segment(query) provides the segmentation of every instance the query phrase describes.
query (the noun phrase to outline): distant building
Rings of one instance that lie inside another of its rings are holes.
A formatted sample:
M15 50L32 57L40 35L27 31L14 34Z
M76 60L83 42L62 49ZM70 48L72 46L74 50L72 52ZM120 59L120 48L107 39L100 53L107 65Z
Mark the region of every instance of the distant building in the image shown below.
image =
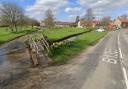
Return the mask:
M40 24L41 27L44 28L46 27L45 22L46 21L41 21Z
M118 17L115 22L115 25L116 23L118 27L123 28L128 28L128 19L122 17Z
M87 20L80 20L78 23L78 28L90 27L94 27L99 26L100 22L100 21L95 20L91 21Z
M110 22L108 26L109 30L112 30L114 27L118 27L116 22Z
M66 22L56 21L55 23L55 27L70 27L71 25L71 23L70 22ZM41 21L40 24L41 27L45 28L46 27L45 22L46 21Z
M70 24L70 22L65 22L57 21L56 23L55 21L55 26L58 27L70 27L71 22Z

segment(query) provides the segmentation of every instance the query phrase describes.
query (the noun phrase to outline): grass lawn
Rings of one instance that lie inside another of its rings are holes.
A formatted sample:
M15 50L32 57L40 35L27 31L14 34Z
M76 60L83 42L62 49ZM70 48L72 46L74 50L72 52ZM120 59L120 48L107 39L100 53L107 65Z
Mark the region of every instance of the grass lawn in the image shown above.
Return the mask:
M77 37L73 43L74 44L66 45L62 45L58 47L51 50L51 54L52 53L50 56L53 60L54 63L59 64L67 62L67 60L74 56L74 55L79 53L82 49L87 48L89 46L94 44L95 43L101 38L108 33L106 32L99 33L97 32L91 32L78 36ZM54 39L58 39L64 37L68 35L74 34L87 31L91 29L79 28L61 28L59 29L49 29L48 31L48 29L43 32L47 37L48 35L48 39L52 40ZM25 29L21 31L15 32L6 31L6 29L1 27L0 30L0 44L2 44L15 38L32 32L35 30L31 30L30 26L29 28L25 28Z
M52 40L64 37L68 35L69 35L82 32L87 31L87 29L83 28L60 28L56 29L48 29L44 30L43 34L44 33L47 37L48 36L49 39Z
M0 27L0 44L2 44L11 40L17 37L30 33L34 31L35 30L31 30L31 28L27 28L22 30L23 31L14 32L6 31L6 28L4 27Z
M82 32L87 31L87 29L81 28L60 28L56 29L47 29L42 32L47 36L48 36L48 39L53 40L51 39L56 39L61 38L68 35ZM0 44L2 44L16 38L17 37L25 35L34 31L35 30L31 30L31 27L25 28L21 31L16 32L6 31L6 28L4 27L0 27Z
M100 38L104 37L107 33L108 32L97 33L99 32L89 32L91 33L84 34L80 36L77 37L75 41L72 45L62 45L56 48L52 49L52 54L50 55L53 60L54 63L57 64L62 64L66 62L67 62L67 60L74 56L74 55L79 53L80 51L81 53L81 50L86 48L90 46L90 45L94 45Z

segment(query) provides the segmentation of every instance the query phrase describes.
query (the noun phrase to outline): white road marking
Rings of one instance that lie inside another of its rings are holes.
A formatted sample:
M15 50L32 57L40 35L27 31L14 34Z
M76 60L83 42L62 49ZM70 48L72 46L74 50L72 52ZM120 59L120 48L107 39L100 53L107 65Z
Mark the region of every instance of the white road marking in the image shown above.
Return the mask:
M126 85L126 89L128 89L128 80L127 73L125 67L123 67L123 62L122 61L123 57L122 52L120 46L120 39L119 41L120 32L118 35L118 48L120 56L120 61L123 73Z
M119 53L118 50L107 49L106 48L104 53L115 54L119 55L117 54Z
M118 55L110 55L104 54L103 58L104 57L117 59L118 57Z
M122 60L123 57L120 46L119 48L120 57Z
M127 89L128 89L128 80L126 70L123 66L123 72L126 84Z
M118 54L117 50L108 49L106 48L104 53L103 56L102 61L105 62L113 64L117 64L117 60L116 59L118 58Z
M105 51L111 51L109 52L113 51L111 52L117 52L118 54L118 50L114 49L116 50L109 49L105 49Z
M103 58L102 61L109 62L107 63L117 64L117 61L114 59L107 58Z

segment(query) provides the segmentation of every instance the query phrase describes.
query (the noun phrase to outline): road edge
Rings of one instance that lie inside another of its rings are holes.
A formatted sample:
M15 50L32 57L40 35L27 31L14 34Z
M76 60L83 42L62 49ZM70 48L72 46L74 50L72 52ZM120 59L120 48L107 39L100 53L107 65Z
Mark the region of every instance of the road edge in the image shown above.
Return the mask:
M123 56L122 51L120 45L120 32L121 32L120 30L117 36L118 44L119 57L119 60L120 62L123 75L125 81L126 87L126 89L128 89L128 79L125 66L124 67L123 60Z

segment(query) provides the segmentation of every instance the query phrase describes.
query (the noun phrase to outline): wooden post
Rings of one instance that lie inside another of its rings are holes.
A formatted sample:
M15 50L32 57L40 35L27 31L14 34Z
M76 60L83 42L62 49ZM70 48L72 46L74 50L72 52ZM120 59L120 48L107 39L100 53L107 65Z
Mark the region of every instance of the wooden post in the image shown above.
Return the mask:
M32 36L37 36L34 38L38 38L36 40L29 36L28 41L28 49L30 57L30 60L33 66L36 67L38 64L39 66L40 60L39 56L40 58L40 51L41 53L43 56L43 58L47 59L45 58L48 57L44 54L47 52L50 52L49 47L50 47L49 44L43 34L42 33L41 37L39 36L40 34L41 33L37 34L36 33Z
M31 39L29 37L28 42L28 49L30 57L30 60L33 66L36 67L39 63L37 58L37 54L35 49L32 47L34 45L31 43Z
M39 63L37 56L36 50L34 49L32 49L31 54L34 67L38 65Z

